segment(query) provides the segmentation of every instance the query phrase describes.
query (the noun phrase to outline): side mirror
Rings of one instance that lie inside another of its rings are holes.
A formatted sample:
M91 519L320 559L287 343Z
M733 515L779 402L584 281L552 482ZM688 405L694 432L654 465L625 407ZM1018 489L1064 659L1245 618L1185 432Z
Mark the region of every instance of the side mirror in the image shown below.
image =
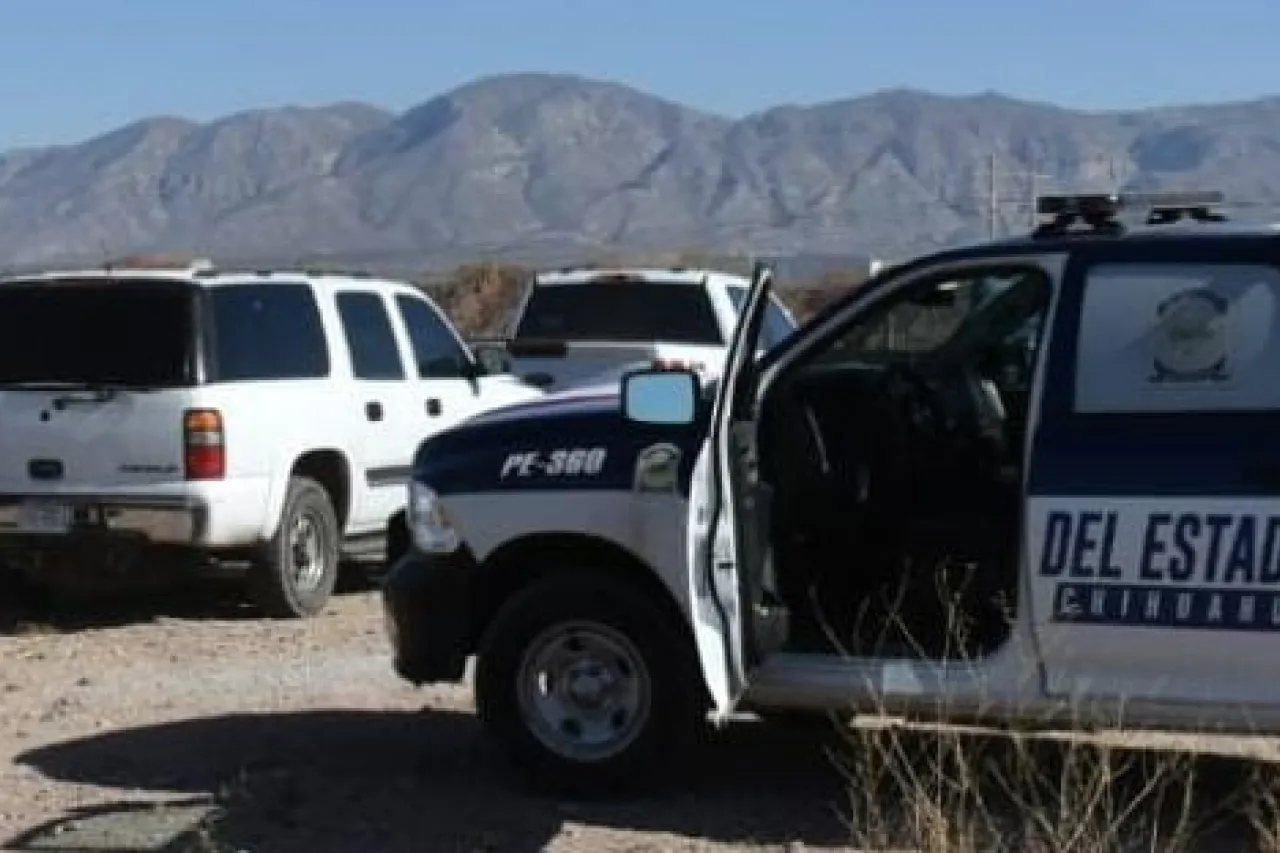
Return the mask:
M500 347L479 345L472 348L473 353L476 363L484 375L495 375L511 372L511 361L504 349Z
M695 420L700 389L698 374L688 370L669 370L659 369L634 371L623 376L621 400L624 418L640 423L666 425L689 425Z

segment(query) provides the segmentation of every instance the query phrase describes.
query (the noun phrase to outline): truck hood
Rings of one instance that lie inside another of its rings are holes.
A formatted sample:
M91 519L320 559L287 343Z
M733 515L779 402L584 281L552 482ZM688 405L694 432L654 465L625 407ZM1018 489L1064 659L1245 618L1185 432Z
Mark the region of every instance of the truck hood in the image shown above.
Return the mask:
M693 424L680 426L638 424L622 418L618 383L614 382L577 388L531 401L491 410L423 441L415 454L413 478L431 487L440 495L535 491L651 491L653 484L638 478L637 465L661 457L677 466L677 476L666 490L686 496L692 467L707 427L710 406L704 406ZM558 470L556 462L571 454L578 460L589 457L603 464Z
M556 417L565 412L583 413L588 412L603 414L610 412L617 414L620 421L620 387L618 382L588 385L550 394L531 400L487 410L467 420L465 427L490 425L515 420L525 421Z

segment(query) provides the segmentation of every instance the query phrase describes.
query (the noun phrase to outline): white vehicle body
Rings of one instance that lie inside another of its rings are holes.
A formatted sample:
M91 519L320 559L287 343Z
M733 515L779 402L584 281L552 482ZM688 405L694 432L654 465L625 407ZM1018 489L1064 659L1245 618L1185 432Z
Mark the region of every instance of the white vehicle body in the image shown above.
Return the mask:
M727 346L748 289L746 278L715 270L623 268L619 269L579 269L540 273L532 279L510 323L507 345L515 374L533 379L548 390L561 390L623 367L656 363L691 366L710 379L721 374ZM795 328L795 319L781 302L773 298L763 346L771 346Z
M190 270L124 269L51 272L0 281L0 322L11 337L0 356L0 541L10 555L31 556L88 540L182 549L213 556L251 551L277 536L292 478L305 474L328 491L343 549L356 555L379 554L389 518L404 507L404 486L415 450L423 438L488 409L542 395L512 376L484 376L450 322L420 290L404 283L361 276L296 272L225 272L194 267ZM65 319L54 320L48 310L65 308Z

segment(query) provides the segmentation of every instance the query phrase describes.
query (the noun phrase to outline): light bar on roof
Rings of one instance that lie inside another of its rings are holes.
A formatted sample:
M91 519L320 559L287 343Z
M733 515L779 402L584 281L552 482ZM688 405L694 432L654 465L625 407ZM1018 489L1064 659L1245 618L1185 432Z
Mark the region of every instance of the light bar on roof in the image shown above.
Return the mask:
M1122 203L1128 207L1165 208L1163 207L1182 208L1205 207L1224 203L1225 197L1221 191L1169 191L1165 192L1137 192L1121 194Z
M1113 213L1119 209L1119 197L1114 194L1066 194L1062 195L1039 195L1036 200L1037 213L1041 215L1079 215L1091 213Z
M1185 209L1205 207L1223 203L1225 195L1219 191L1156 191L1152 192L1134 192L1043 195L1036 198L1037 211L1040 215L1061 216L1114 216L1122 210L1135 208L1154 209Z

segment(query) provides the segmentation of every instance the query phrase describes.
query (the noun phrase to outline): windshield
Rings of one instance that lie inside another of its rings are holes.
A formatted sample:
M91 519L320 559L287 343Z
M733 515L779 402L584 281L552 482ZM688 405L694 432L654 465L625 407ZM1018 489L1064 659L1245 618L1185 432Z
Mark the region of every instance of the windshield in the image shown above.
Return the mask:
M583 283L534 286L515 333L516 338L576 341L648 342L655 341L685 344L720 345L724 343L706 288L702 284L653 281L604 281Z
M194 374L193 289L169 282L98 278L1 284L0 289L0 385L33 384L151 387L191 384Z

